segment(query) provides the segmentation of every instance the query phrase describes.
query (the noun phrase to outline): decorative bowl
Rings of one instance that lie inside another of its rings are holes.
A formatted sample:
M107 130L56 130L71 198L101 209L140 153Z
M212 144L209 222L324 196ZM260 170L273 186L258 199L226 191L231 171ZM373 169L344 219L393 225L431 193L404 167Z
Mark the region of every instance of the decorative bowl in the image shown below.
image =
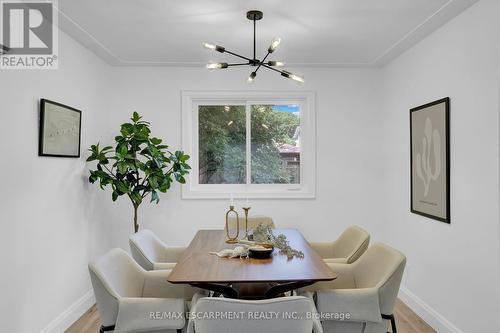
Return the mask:
M270 247L270 248L258 245L256 246L252 246L248 248L249 252L249 256L252 258L259 259L265 259L270 258L272 253L274 249L274 247Z

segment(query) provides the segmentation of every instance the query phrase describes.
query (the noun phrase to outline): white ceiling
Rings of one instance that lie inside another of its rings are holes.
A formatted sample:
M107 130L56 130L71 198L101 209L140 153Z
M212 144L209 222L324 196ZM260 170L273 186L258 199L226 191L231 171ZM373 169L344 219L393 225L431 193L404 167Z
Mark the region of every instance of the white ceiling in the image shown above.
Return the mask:
M282 37L282 43L272 59L285 61L288 66L363 66L370 67L382 66L478 0L272 0L180 0L176 1L160 0L59 0L60 28L112 65L198 66L212 60L234 60L226 55L208 52L200 46L203 40L224 46L231 51L252 57L252 22L246 19L246 11L252 9L262 10L265 18L257 23L257 41L258 57L263 55L274 36Z

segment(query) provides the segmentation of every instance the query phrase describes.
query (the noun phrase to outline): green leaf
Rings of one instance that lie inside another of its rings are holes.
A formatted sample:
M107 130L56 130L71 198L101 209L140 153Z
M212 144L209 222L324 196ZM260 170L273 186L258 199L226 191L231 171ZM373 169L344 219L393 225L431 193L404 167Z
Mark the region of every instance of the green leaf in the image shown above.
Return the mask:
M132 124L128 123L125 123L121 125L121 131L120 131L123 137L124 135L124 137L128 136L133 133L134 129L134 126Z
M95 172L94 170L94 173L97 177L102 178L107 178L110 176L104 171L100 170L96 170Z
M151 200L150 202L156 201L157 205L159 201L159 199L158 195L156 191L152 191L151 194Z
M154 137L155 138L151 138L151 143L155 145L159 145L162 141L161 139Z
M138 205L142 203L142 197L139 192L135 191L130 194L130 195L134 203Z
M157 177L155 176L150 176L148 179L148 181L151 187L153 188L157 188L158 186Z
M121 174L125 174L127 172L128 166L126 162L122 161L121 161L117 163L117 166L118 170Z
M184 183L186 182L184 177L180 174L179 173L175 173L174 176L177 181L182 184L186 184Z
M137 122L143 117L139 116L139 114L137 112L133 112L133 115L131 119L133 122Z
M90 171L91 175L89 177L89 182L93 184L94 183L98 180L98 178L93 171Z
M106 158L105 154L101 152L97 157L100 162L102 162L106 160Z
M116 181L115 184L118 190L123 193L128 193L129 191L129 189L127 185L122 181Z
M127 145L119 145L119 151L118 151L120 155L124 156L127 155L128 149L127 150Z
M119 195L116 191L113 191L112 194L112 200L115 201L116 201Z
M137 185L134 189L134 191L142 191L147 189L147 187L143 185Z

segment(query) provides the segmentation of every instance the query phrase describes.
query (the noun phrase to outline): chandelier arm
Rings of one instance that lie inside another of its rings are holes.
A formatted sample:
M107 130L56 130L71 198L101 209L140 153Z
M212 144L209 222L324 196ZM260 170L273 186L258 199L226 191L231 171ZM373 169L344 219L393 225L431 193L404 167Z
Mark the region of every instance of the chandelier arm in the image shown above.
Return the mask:
M261 66L269 69L279 73L282 74L286 73L285 71L279 70L270 66L267 65L263 63L260 63Z
M246 60L250 62L253 62L253 60L248 58L232 52L227 50L225 50L225 52L232 55Z
M261 66L265 63L266 58L270 55L270 52L269 51L263 59L261 59L263 60L258 62L258 66L257 69L253 72L257 72Z
M248 66L251 65L251 64L247 62L248 63L240 63L228 64L228 67L241 66L246 66L244 65Z

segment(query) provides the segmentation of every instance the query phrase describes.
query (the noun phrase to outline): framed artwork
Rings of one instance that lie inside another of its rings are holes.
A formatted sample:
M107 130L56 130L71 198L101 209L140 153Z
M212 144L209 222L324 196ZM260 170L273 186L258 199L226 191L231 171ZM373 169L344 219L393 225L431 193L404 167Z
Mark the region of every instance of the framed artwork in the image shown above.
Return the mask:
M41 99L40 108L39 146L39 156L72 157L76 158L80 157L81 129L81 111L65 105L44 99Z
M446 223L450 223L450 179L449 120L449 97L414 108L410 110L410 131L411 199L411 212Z

